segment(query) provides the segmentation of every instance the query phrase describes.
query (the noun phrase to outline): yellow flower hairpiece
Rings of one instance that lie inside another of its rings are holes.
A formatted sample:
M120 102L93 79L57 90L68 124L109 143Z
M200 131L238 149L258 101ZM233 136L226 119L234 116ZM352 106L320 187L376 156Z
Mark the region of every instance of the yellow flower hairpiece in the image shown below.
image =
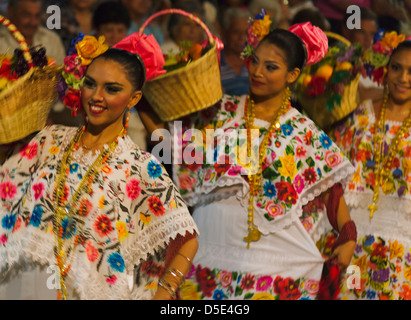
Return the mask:
M97 40L94 36L86 35L83 39L76 44L75 47L79 56L81 60L82 65L89 65L93 59L108 50L108 46L105 42L105 36L100 36Z

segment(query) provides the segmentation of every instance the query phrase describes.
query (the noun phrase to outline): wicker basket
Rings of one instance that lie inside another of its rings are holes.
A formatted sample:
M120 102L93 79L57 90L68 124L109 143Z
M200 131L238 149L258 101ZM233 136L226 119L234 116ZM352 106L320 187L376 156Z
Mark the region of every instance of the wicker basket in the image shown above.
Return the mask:
M141 35L146 27L153 19L159 16L167 14L180 14L188 17L199 23L208 36L208 40L211 46L210 50L197 60L190 63L186 66L179 69L168 72L146 83L143 92L147 100L158 115L162 121L171 121L182 117L189 114L206 108L216 103L221 99L223 94L222 89L217 47L216 42L206 25L199 19L191 14L179 9L169 9L160 11L153 15L144 23L139 32Z
M61 67L51 65L44 67L34 67L31 58L27 44L23 36L9 20L0 15L0 22L7 27L19 43L30 69L28 73L18 79L0 93L0 144L10 143L21 139L35 132L40 130L45 126L49 112L53 102L57 99L58 94L56 88L61 70Z
M340 106L336 107L330 112L326 110L326 103L331 95L327 94L314 98L306 98L301 92L297 92L297 97L302 106L303 109L307 114L318 126L324 130L328 129L335 123L350 114L358 105L359 100L358 89L360 74L358 74L350 83L345 86ZM337 34L330 32L325 32L327 37L335 39L344 43L348 48L352 44L345 38Z

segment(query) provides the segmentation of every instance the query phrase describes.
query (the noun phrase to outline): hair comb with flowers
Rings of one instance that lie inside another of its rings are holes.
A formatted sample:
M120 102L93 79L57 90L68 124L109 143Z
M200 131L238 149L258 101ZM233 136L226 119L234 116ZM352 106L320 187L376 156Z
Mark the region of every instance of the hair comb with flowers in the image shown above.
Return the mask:
M252 58L258 45L263 38L271 31L272 22L270 19L269 14L268 16L263 8L261 13L257 14L254 19L250 17L249 20L249 26L248 31L247 40L243 49L241 56L245 63L248 68Z
M98 39L93 36L87 35L80 33L79 36L72 40L71 47L69 51L69 55L64 59L64 64L62 74L62 78L58 84L57 89L59 94L59 98L65 106L71 109L72 116L77 116L78 112L82 110L81 103L81 94L80 90L83 84L87 67L92 61L96 57L105 52L108 48L108 46L105 42L105 37L101 35Z
M328 51L328 39L325 33L319 28L311 24L311 22L306 22L293 25L287 30L297 35L302 41L305 46L307 57L306 65L311 65L320 61ZM268 16L263 8L262 10L254 19L250 18L249 21L249 26L247 40L241 55L248 69L249 64L256 49L263 38L272 31L274 30L269 15Z
M387 65L389 61L391 55L393 51L398 45L404 41L411 39L410 37L406 38L405 34L399 34L395 31L386 31L383 29L379 29L374 37L373 45L364 52L363 59L362 73L364 76L369 78L373 81L381 85L383 83L387 69Z

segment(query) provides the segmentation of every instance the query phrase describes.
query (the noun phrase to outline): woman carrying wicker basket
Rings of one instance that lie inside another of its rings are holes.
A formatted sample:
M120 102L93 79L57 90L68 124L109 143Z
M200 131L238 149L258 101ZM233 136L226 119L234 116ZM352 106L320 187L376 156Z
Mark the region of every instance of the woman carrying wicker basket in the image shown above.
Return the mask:
M51 299L58 297L64 299L169 299L176 296L176 289L189 268L197 247L197 228L173 183L158 161L150 154L138 148L127 135L129 109L138 103L142 95L141 90L147 76L148 81L157 75L164 61L159 46L151 36L143 38L134 33L109 50L102 39L86 36L77 42L72 55L65 59L64 83L63 100L75 113L80 110L86 114L86 123L81 129L56 125L44 128L27 145L16 151L0 168L0 298Z
M200 229L199 247L191 271L181 289L181 299L316 299L319 293L324 260L316 245L316 241L330 225L326 216L340 235L333 254L342 268L348 267L355 245L355 228L346 209L339 185L352 171L352 166L330 139L309 120L290 105L288 88L298 77L307 59L307 50L309 62L322 57L328 42L322 31L307 24L294 26L290 31L279 29L269 32L267 16L261 15L254 20L248 41L255 48L246 47L245 55L249 64L250 96L226 96L214 106L183 118L180 132L177 122L171 123L174 153L181 160L174 158L173 167L174 180L187 203L193 207L193 217ZM237 148L230 148L225 138L234 142ZM245 133L244 140L239 136ZM317 51L311 51L317 45Z
M404 35L386 34L389 38L384 36L373 48L380 50L384 48L390 49L384 53L389 57L389 63L380 70L387 68L384 83L384 97L365 101L342 123L336 126L330 135L347 155L355 166L355 170L345 189L346 201L353 219L358 227L358 239L352 263L358 267L350 281L341 289L341 298L379 300L394 299L411 299L411 222L410 218L411 210L411 130L411 41L405 39ZM380 66L374 65L376 72ZM393 44L391 48L386 43Z

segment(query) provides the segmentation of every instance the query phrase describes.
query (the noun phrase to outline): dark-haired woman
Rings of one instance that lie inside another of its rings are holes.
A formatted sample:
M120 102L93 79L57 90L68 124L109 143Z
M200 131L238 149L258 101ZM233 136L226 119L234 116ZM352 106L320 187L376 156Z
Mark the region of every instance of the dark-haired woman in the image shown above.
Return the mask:
M97 55L87 67L81 92L81 101L87 120L86 125L79 129L61 126L49 126L40 132L26 145L11 156L0 169L0 258L0 298L5 299L112 299L168 299L176 297L179 284L189 268L197 247L197 228L171 179L157 160L150 154L137 147L127 135L127 111L137 104L142 95L141 90L145 80L145 67L140 57L125 50L111 48L101 54L97 45L93 53ZM83 62L90 57L79 53Z
M193 217L200 229L199 247L190 274L181 288L181 299L317 299L324 260L315 243L330 225L327 216L326 206L328 198L337 204L329 210L330 221L337 231L353 227L343 199L338 196L338 185L352 170L352 166L330 139L309 120L290 105L288 88L298 78L307 58L302 40L295 34L286 30L277 29L273 31L260 42L249 64L250 96L224 96L221 102L214 106L185 118L182 123L182 130L175 130L171 137L182 142L172 144L182 148L173 152L180 156L180 162L174 160L174 180L187 203L193 207ZM356 242L346 237L347 242L340 240L333 253L343 268L348 267ZM178 129L175 122L170 128Z
M402 299L407 300L411 299L411 239L410 235L411 225L411 134L411 41L404 41L394 49L387 67L385 82L385 93L383 99L369 100L362 103L347 120L336 128L331 135L355 166L355 170L345 190L347 204L358 229L358 239L353 261L357 268L353 269L349 281L345 281L340 298L347 299Z

